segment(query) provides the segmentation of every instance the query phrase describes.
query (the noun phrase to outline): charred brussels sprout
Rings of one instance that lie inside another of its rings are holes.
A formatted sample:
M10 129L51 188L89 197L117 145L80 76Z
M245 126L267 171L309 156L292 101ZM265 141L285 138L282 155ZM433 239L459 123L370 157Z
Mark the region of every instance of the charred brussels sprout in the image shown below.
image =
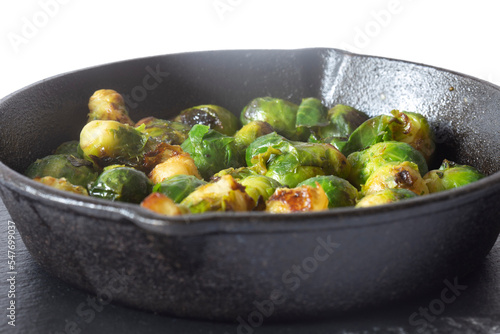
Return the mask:
M152 192L152 185L150 181L144 173L133 168L129 167L113 167L102 172L94 183L88 188L90 196L116 201L135 203L139 203Z
M366 182L361 188L362 192L365 196L369 194L377 192L387 188L402 188L410 190L419 195L424 195L429 193L427 186L419 172L417 165L411 162L406 161L401 163L395 162L389 163L379 168L373 173L369 177Z
M433 193L451 189L460 187L479 180L486 176L473 167L468 165L461 165L445 159L442 163L439 169L429 171L424 177L425 180L430 193Z
M192 192L197 188L207 183L208 182L203 181L192 175L175 175L164 180L160 183L156 184L153 189L153 192L158 192L163 194L167 196L171 199L176 203L179 203Z
M233 113L222 107L214 105L202 105L183 110L174 120L174 121L182 123L192 127L197 124L207 125L212 129L230 137L240 128L240 123L237 117Z
M192 213L198 214L210 211L247 211L252 210L255 206L254 200L245 192L244 187L238 183L229 175L224 175L215 182L206 184L199 187L185 198L180 204L188 209Z
M331 145L327 144L299 142L291 141L275 133L272 133L258 138L247 148L246 157L247 165L249 166L260 174L265 175L274 179L285 186L294 187L299 183L311 177L319 175L335 175L341 177L346 178L349 173L349 164L345 156Z
M298 105L292 103L282 99L269 97L261 97L253 100L245 107L241 113L240 118L243 125L244 125L252 121L261 121L269 123L277 133L291 140L306 140L310 133L304 133L302 128L296 129L296 120L298 108Z
M159 150L155 151L155 156L146 155L145 165L155 165L149 174L150 181L156 184L161 182L165 179L177 175L192 175L197 178L201 179L198 169L192 157L186 152L182 150L181 146L162 143Z
M84 126L80 134L80 146L84 154L84 157L102 167L113 164L137 164L142 157L148 137L132 126L114 121L107 121L91 121Z
M59 155L50 155L35 161L26 170L25 175L31 178L50 176L56 178L64 178L73 185L78 185L86 188L88 184L97 178L98 174L94 169L89 161L84 160L71 155L57 154Z
M141 207L145 208L152 211L168 216L172 216L184 214L189 212L187 209L177 204L171 199L167 196L161 193L156 192L149 195L140 203Z
M368 195L364 197L356 204L356 208L368 207L382 205L392 203L406 199L417 197L415 193L407 189L399 188L387 188L385 189Z
M275 193L270 197L266 203L266 211L272 213L284 213L303 212L320 211L328 209L328 198L322 187L312 187L308 185L301 185L303 186L292 188L280 188L276 189Z
M88 122L96 120L110 120L119 122L125 124L133 125L133 122L130 118L123 98L120 94L113 90L107 89L102 89L95 92L91 97L88 104L89 109Z
M154 117L149 117L142 119L136 123L136 127L139 131L148 136L157 142L162 142L173 145L180 145L188 136L189 131L191 128L190 126L179 122L172 121L159 119Z
M181 145L182 149L192 157L202 177L207 180L214 174L220 170L232 167L240 167L244 165L242 154L237 149L233 137L226 136L204 125L197 124L190 130L188 139Z
M259 137L274 132L272 126L265 122L261 121L251 121L245 125L239 130L235 133L234 137L236 146L239 151L245 151L248 146Z
M346 180L332 175L327 175L323 176L319 176L308 179L298 184L298 186L307 185L314 187L320 186L323 189L327 196L329 201L328 208L342 207L351 206L355 205L358 197L358 193L357 189Z
M392 110L392 116L386 115L380 115L369 119L362 124L352 133L342 151L346 155L362 150L376 143L386 141L399 141L407 143L422 153L427 162L429 162L435 148L433 133L425 117L418 113L412 112Z
M421 177L427 173L428 169L425 159L421 153L408 144L402 142L390 141L375 144L364 150L356 152L354 152L347 157L351 166L351 170L348 179L353 185L359 188L363 184L364 184L370 175L380 167L390 162L401 162L408 161L417 164Z
M81 186L72 184L65 178L55 178L51 176L47 176L43 177L37 177L33 179L33 180L60 190L71 192L82 195L88 196L87 189Z

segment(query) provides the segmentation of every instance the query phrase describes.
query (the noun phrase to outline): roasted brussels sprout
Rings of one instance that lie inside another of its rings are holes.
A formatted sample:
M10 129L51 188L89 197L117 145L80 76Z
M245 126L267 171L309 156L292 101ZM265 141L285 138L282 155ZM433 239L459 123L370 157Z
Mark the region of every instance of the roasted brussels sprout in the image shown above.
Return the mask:
M365 196L369 194L377 192L387 188L402 188L410 190L419 195L424 195L429 193L426 183L423 179L418 170L418 166L414 163L406 161L401 163L395 162L388 163L378 169L370 175L366 182L361 188L363 195Z
M58 146L54 152L54 154L61 154L72 155L78 158L83 158L83 152L80 147L79 145L79 141L77 140L71 140L73 141L69 141L65 142Z
M60 154L55 155L50 155L40 159L38 159L29 166L25 172L25 175L31 178L50 176L57 178L64 178L73 185L78 185L86 188L89 183L94 181L97 178L98 174L94 169L89 161L70 155Z
M262 175L248 175L237 182L245 187L245 191L255 202L258 207L262 203L262 207L276 189L283 186L279 182L269 177Z
M52 187L61 190L71 192L82 195L88 196L87 189L81 186L72 184L65 178L55 178L51 176L46 176L42 177L35 177L33 180Z
M295 126L299 127L316 128L314 127L324 126L328 124L327 115L328 112L326 108L319 99L315 98L304 98L301 102L298 108L296 118L296 122Z
M241 122L244 125L252 121L261 121L269 123L277 133L291 140L307 140L310 132L304 132L303 128L296 129L296 121L298 106L288 101L282 99L269 97L261 97L253 100L246 106L244 108L240 115Z
M442 163L439 169L430 171L423 177L426 183L430 193L433 193L451 189L460 187L479 180L486 176L473 167L468 165L461 165L445 159Z
M286 213L301 212L320 211L328 209L328 198L321 186L313 187L306 185L301 185L303 186L292 188L280 188L276 189L275 193L270 197L266 203L266 211L272 213Z
M103 171L99 176L96 181L91 184L88 189L91 196L116 201L135 203L139 203L152 192L152 184L146 175L142 172L130 167L114 167Z
M418 196L412 191L407 189L401 188L387 188L380 191L372 193L366 196L359 200L355 207L357 208L368 207L387 204Z
M232 167L236 168L244 166L244 158L235 145L233 137L226 136L204 125L196 124L192 128L186 141L181 145L182 149L192 157L199 172L202 177L207 180L214 174L220 170Z
M134 166L140 163L147 141L147 136L143 134L132 126L115 121L105 120L103 121L91 121L84 126L80 134L80 146L84 154L85 159L92 161L98 166L102 167L113 164L131 164Z
M167 196L163 194L158 192L154 192L149 195L140 203L141 207L145 208L150 210L161 214L170 216L181 215L190 212L182 206L176 204L172 199Z
M235 133L234 137L236 146L239 151L244 152L249 145L259 137L274 132L272 126L265 122L261 121L251 121L245 125L239 130Z
M258 138L247 148L246 157L247 165L251 167L260 174L265 175L274 179L285 186L294 187L299 183L311 177L319 175L335 175L341 177L346 178L349 173L349 164L345 156L329 144L298 142L288 140L276 133L272 133Z
M182 123L192 127L197 124L200 124L208 126L212 129L217 131L227 136L233 136L240 126L240 121L233 113L222 107L215 105L202 105L183 110L174 120L174 121Z
M238 181L249 176L254 175L259 175L258 173L251 168L247 167L234 168L230 168L224 169L216 173L211 177L211 181L215 181L219 179L221 176L226 175L231 175L234 179Z
M348 179L351 183L359 189L360 186L365 183L369 176L380 167L389 162L399 162L408 161L416 164L422 177L428 170L427 164L422 154L407 143L392 141L387 141L375 144L364 150L360 151L354 152L347 157L351 167L350 173Z
M384 141L399 141L407 143L422 153L428 163L435 149L434 136L432 131L425 117L418 113L412 112L393 110L391 112L392 116L386 115L380 115L369 119L362 124L352 133L342 151L346 155L362 150L376 143Z
M181 146L162 143L160 150L154 151L155 155L153 156L146 155L145 161L144 165L154 165L154 167L149 174L149 177L152 182L156 184L161 182L165 179L177 175L192 175L197 178L201 179L198 169L192 157L186 152L182 150Z
M153 117L148 117L142 119L136 123L136 128L143 133L158 143L162 142L173 145L180 145L188 136L191 126L178 122L160 119Z
M123 97L115 91L110 89L102 89L97 91L90 97L88 105L89 109L88 122L96 120L110 120L119 122L125 124L133 125L135 123L130 118Z
M324 191L329 201L328 208L352 206L356 205L357 198L358 198L358 190L346 180L332 175L324 175L310 178L298 184L298 186L307 185L314 187L320 186Z
M328 125L319 128L318 133L321 138L335 138L347 140L354 130L360 126L364 122L370 118L364 113L352 107L341 104L337 104L327 112L327 120L329 121Z
M167 196L171 199L176 203L179 203L192 192L197 188L208 183L192 175L176 175L163 180L161 183L156 184L153 188L153 192L158 192L163 194Z
M209 211L247 211L252 210L255 206L255 202L245 191L244 187L235 181L233 177L229 175L222 175L217 181L200 186L186 197L180 204L188 209L192 213L197 214Z

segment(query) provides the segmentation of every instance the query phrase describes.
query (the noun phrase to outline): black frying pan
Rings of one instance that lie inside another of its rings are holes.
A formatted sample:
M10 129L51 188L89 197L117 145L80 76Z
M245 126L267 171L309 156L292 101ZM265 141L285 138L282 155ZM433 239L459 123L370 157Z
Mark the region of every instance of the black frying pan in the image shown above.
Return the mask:
M219 51L168 55L120 62L69 73L42 81L4 98L0 103L0 193L30 253L48 272L73 285L99 295L103 300L123 303L137 308L184 317L225 320L293 319L336 314L398 301L442 286L446 280L451 284L474 269L491 248L499 233L500 171L500 144L499 127L500 89L492 84L453 72L403 61L356 55L332 49L307 49L303 50ZM48 154L61 142L77 138L87 116L87 101L94 91L102 88L114 89L127 96L132 118L136 120L150 115L166 119L191 106L210 103L222 105L237 114L254 97L270 95L297 102L304 97L319 97L328 106L340 103L351 105L371 115L386 113L393 109L419 111L428 117L437 133L439 154L433 167L444 157L477 167L490 176L469 186L381 207L362 209L346 208L308 214L274 215L263 213L218 213L170 218L160 216L134 205L110 202L61 192L30 180L21 174L31 161Z

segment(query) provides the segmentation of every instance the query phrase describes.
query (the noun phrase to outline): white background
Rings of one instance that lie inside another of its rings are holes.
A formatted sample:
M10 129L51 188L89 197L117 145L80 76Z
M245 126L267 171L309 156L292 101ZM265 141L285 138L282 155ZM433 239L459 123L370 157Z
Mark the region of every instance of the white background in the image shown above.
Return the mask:
M500 80L500 12L495 1L376 0L368 1L345 1L309 0L305 1L233 0L162 1L158 0L126 1L41 0L5 1L0 2L0 98L41 79L65 72L99 64L132 58L177 52L219 49L333 47L360 53L414 61L457 71L499 84Z

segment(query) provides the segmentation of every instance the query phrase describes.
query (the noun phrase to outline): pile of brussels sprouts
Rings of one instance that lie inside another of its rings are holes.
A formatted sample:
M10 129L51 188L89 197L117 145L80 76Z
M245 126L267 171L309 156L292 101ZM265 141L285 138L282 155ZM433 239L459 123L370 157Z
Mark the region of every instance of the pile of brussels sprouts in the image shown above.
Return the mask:
M114 90L104 89L94 92L89 101L89 119L80 134L80 139L61 144L53 154L37 160L28 167L25 174L35 180L56 188L98 198L139 204L143 207L167 215L196 214L213 211L263 211L278 213L318 211L343 207L366 207L384 204L454 188L479 180L485 176L473 167L444 160L439 169L429 171L428 167L435 149L432 131L425 117L418 113L394 110L388 114L369 118L365 113L348 106L339 104L328 110L317 98L305 98L298 105L282 99L269 97L255 98L245 106L239 117L222 107L213 105L202 105L184 110L173 119L167 120L150 117L135 122L130 118L122 96Z

